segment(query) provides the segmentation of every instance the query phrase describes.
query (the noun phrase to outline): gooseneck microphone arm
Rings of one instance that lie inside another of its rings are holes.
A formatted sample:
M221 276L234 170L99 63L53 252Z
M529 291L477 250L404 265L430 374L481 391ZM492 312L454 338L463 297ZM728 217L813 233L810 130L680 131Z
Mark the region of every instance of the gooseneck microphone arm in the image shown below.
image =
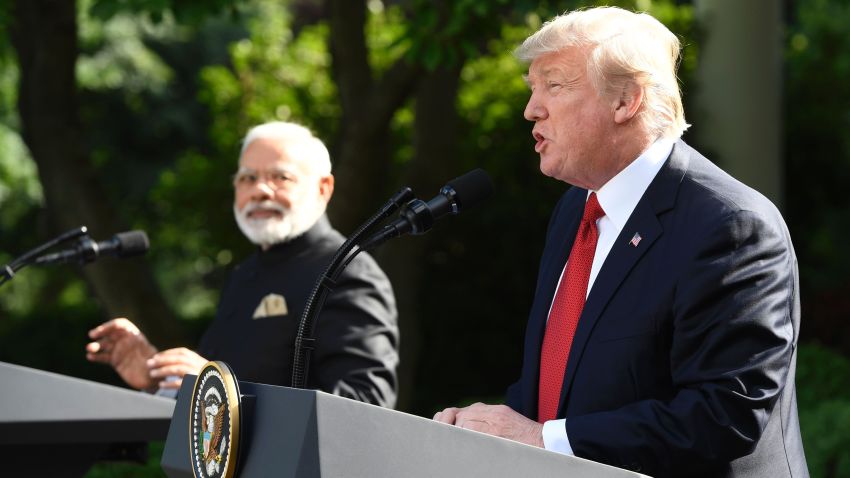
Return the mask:
M340 248L335 254L326 270L316 283L303 312L295 339L291 387L296 388L305 388L309 369L309 357L315 346L313 335L314 324L327 296L335 286L341 272L361 251L373 249L390 238L409 233L422 234L431 228L435 220L448 214L456 214L464 207L470 207L491 194L493 187L489 177L483 170L477 169L449 182L436 197L426 203L418 199L410 199L414 196L409 188L404 188L386 203L382 209L361 226ZM361 243L361 238L368 233L372 233L379 223L400 207L400 217Z
M96 242L89 237L85 225L66 232L54 239L26 253L5 266L0 279L0 285L14 277L16 271L28 265L49 265L76 262L82 265L96 260L102 255L111 255L122 258L130 257L146 253L149 247L149 243L146 233L140 230L130 231L119 233L107 241ZM69 249L41 255L47 250L59 244L75 238L79 238L75 246Z
M32 263L33 259L40 255L47 250L60 244L79 237L86 236L88 230L84 225L67 231L37 247L25 253L4 266L0 278L0 285L12 279L17 271Z
M321 310L328 295L333 289L340 274L352 259L362 251L357 245L363 235L369 233L382 221L388 217L406 202L413 198L413 192L410 187L405 187L392 196L379 210L356 230L343 244L337 251L322 275L315 284L303 311L295 338L291 386L295 388L304 389L306 385L310 356L314 347L315 340L313 337L315 320Z
M429 231L437 220L447 215L456 215L463 209L467 209L482 201L491 195L493 190L492 182L486 172L481 169L475 169L449 182L441 188L438 194L426 203L418 198L407 203L400 211L399 218L386 226L362 243L362 249L368 251L374 249L388 240L406 234L420 235Z

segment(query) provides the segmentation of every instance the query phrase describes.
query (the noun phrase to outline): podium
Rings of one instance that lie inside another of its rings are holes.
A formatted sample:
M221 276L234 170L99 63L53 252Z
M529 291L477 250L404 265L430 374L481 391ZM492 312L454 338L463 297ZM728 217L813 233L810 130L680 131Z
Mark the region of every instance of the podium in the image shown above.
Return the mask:
M81 477L111 447L118 445L130 445L165 439L175 404L174 400L58 374L0 362L0 469L3 476L48 477Z
M431 420L335 396L322 392L244 382L238 384L249 413L243 413L236 478L272 477L279 478L382 478L484 477L492 478L525 476L539 478L569 476L575 478L616 478L639 477L643 475L579 458L563 455L500 438L435 422ZM189 418L194 378L187 375L180 390L161 463L163 469L170 478L194 478L190 461Z

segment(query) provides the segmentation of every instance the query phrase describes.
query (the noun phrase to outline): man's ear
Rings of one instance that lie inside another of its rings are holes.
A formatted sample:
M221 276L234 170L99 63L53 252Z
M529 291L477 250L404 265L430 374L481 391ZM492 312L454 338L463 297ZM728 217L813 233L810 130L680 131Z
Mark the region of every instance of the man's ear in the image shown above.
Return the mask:
M633 118L637 113L643 101L644 92L642 87L633 81L627 81L623 87L618 98L614 99L614 121L618 124L624 124Z
M319 189L320 196L322 197L326 204L329 203L333 193L334 187L334 175L328 175L320 178Z

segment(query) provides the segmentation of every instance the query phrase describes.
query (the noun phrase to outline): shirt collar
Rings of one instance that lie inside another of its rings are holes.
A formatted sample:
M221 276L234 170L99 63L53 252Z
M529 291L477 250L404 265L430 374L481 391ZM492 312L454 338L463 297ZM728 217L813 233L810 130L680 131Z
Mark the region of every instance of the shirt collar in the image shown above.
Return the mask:
M616 227L618 231L622 230L635 207L671 152L675 141L671 139L661 138L656 141L635 160L606 183L596 192L598 200L606 215Z

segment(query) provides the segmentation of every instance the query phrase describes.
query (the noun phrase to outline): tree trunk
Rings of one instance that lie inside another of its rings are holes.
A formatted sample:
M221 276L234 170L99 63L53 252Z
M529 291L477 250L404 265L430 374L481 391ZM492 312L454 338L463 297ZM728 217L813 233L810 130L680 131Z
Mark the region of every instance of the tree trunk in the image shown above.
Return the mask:
M414 158L407 171L403 183L412 186L422 200L430 199L446 181L457 175L457 132L458 117L456 103L461 66L440 68L422 78L416 93L414 128ZM443 231L438 229L423 236L402 238L387 244L380 257L393 284L397 300L402 331L399 409L408 410L415 394L415 381L422 344L422 305L428 300L420 294L429 264L428 259L435 243L439 243Z
M369 63L364 30L366 19L365 0L329 0L330 24L330 48L333 64L333 77L338 89L342 111L339 135L334 146L334 155L336 183L334 196L329 212L335 226L345 233L350 233L384 203L393 188L388 188L391 155L388 146L390 121L395 113L412 93L421 70L403 59L394 64L378 81L374 79Z
M13 45L17 53L20 70L18 101L22 136L37 164L52 228L55 234L84 224L95 239L103 239L126 228L111 205L88 158L78 111L75 72L78 49L77 45L76 2L65 0L16 0L14 6ZM158 288L148 265L141 259L118 261L107 259L82 268L83 275L108 316L125 316L134 320L152 341L161 346L172 345L178 340L178 325Z
M700 45L700 64L697 71L698 79L696 119L694 129L699 143L710 158L738 179L767 196L781 209L784 202L784 196L781 142L782 108L782 39L781 2L731 2L715 0L697 0L695 4L695 15L708 36Z
M336 162L336 189L329 213L335 225L344 232L349 233L372 214L399 187L410 184L422 199L430 199L446 181L459 172L456 167L457 121L456 101L461 65L442 67L427 73L422 67L401 59L376 81L369 65L364 30L366 18L365 0L328 0L330 16L330 48L333 61L333 76L338 89L343 112L334 154ZM379 251L378 258L392 281L398 303L400 327L402 332L399 409L406 410L414 393L414 380L421 336L420 319L422 299L419 294L426 269L429 246L440 234L434 232L424 237L404 238L387 244ZM391 120L396 111L414 94L416 99L414 131L414 157L400 184L388 184L392 156L388 148Z

